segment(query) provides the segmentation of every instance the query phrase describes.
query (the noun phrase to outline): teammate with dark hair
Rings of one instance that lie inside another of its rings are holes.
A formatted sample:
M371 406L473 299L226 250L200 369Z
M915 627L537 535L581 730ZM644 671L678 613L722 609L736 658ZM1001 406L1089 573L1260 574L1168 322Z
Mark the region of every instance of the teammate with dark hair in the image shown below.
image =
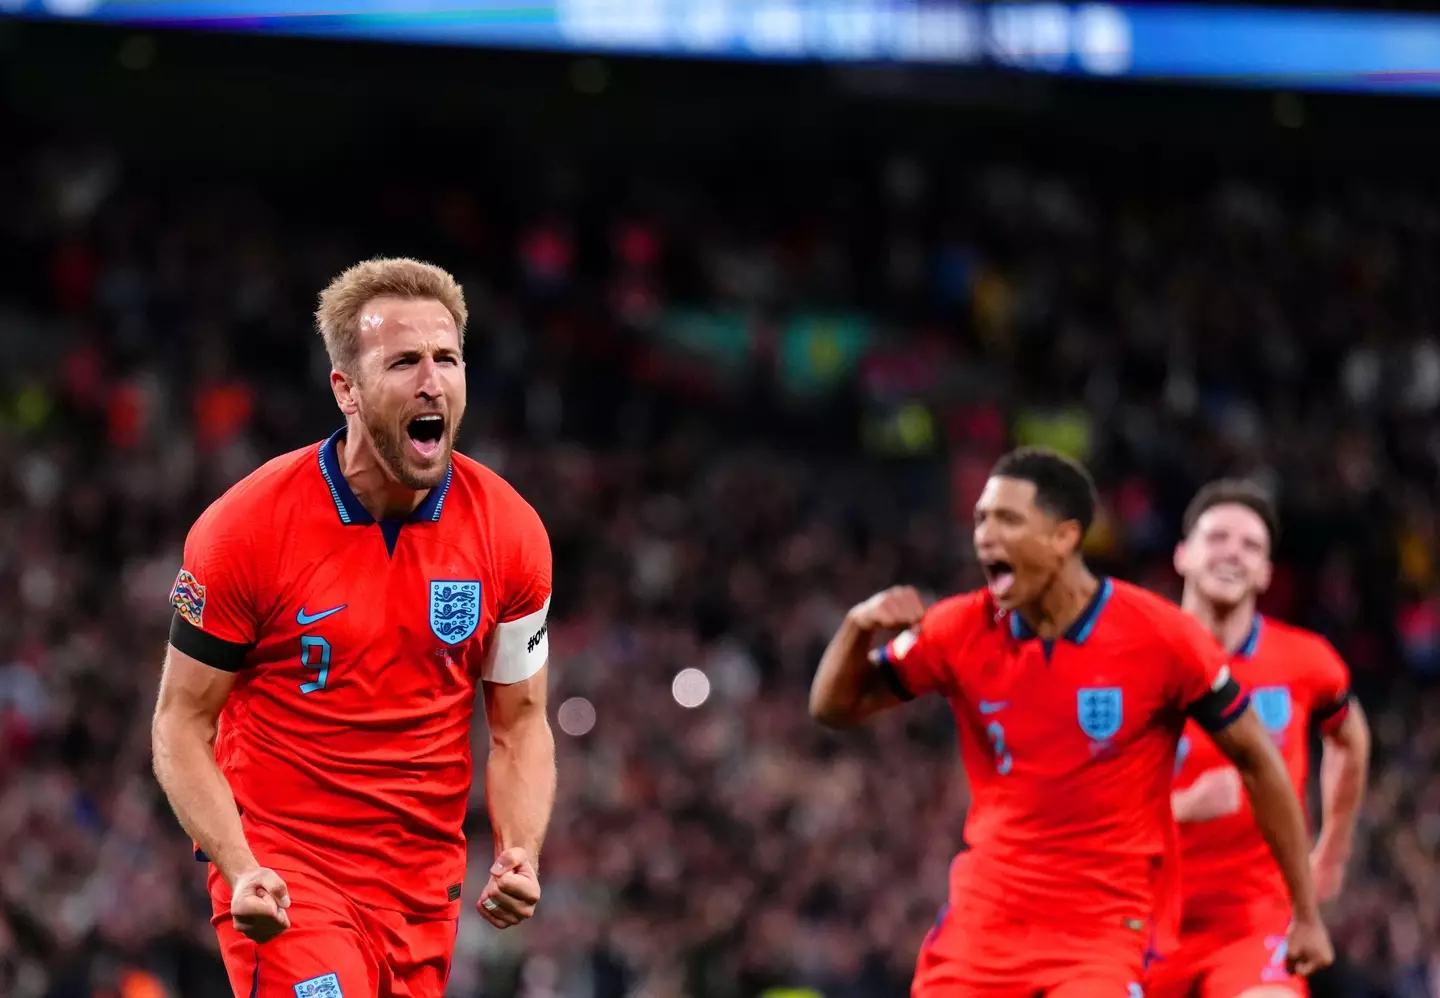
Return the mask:
M1310 727L1318 724L1324 740L1322 775L1323 826L1312 856L1313 875L1321 901L1339 893L1368 768L1369 732L1361 709L1349 694L1349 672L1333 648L1321 636L1259 616L1255 601L1270 583L1278 518L1268 494L1250 482L1223 479L1201 488L1184 516L1184 537L1175 554L1175 568L1185 581L1183 605L1231 653L1230 668L1249 693L1259 719L1282 753L1295 791L1303 798L1308 774ZM1204 732L1192 727L1181 740L1174 811L1182 829L1183 917L1180 951L1153 967L1147 987L1155 998L1289 998L1307 995L1307 982L1287 972L1285 933L1290 918L1282 875L1269 855L1242 793L1242 778Z
M1224 653L1194 619L1159 597L1125 583L1092 575L1079 551L1097 505L1091 477L1077 464L1051 451L1021 448L997 463L975 507L974 546L989 585L926 608L915 589L897 586L853 607L826 650L811 689L810 712L827 726L846 727L926 693L946 696L957 720L961 753L974 800L964 829L968 847L951 866L949 904L922 947L912 991L917 998L1093 998L1140 995L1147 959L1174 939L1178 925L1177 844L1170 807L1174 757L1186 717L1196 721L1244 775L1257 819L1287 880L1294 915L1285 959L1302 974L1331 962L1332 953L1311 885L1304 820L1282 760L1227 668ZM888 643L876 644L879 631L904 629Z

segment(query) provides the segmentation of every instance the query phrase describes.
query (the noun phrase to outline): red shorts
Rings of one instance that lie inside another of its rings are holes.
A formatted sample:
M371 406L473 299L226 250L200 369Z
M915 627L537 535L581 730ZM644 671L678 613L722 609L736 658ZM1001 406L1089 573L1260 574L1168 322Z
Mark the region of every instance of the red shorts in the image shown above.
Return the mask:
M276 869L291 893L290 927L278 937L259 945L235 930L230 915L231 892L212 865L209 882L215 928L232 988L239 998L444 998L458 919L422 919L396 911L361 906L347 899L337 886L317 874Z
M963 912L952 906L943 915L922 946L912 987L912 998L1093 998L1139 998L1145 962L1150 940L1149 933L1126 928L1103 934L1072 935L1032 926L998 912L972 909Z
M1286 969L1285 927L1282 923L1278 932L1260 933L1241 937L1194 934L1182 936L1180 949L1152 965L1146 981L1146 998L1236 998L1248 990L1263 987L1287 991L1301 998L1308 998L1308 988L1304 979L1290 975Z

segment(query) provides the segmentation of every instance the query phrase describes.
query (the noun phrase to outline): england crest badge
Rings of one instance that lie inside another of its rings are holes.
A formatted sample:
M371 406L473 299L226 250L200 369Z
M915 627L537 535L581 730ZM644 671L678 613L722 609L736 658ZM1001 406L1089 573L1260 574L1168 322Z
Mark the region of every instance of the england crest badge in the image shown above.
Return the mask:
M430 583L429 618L432 631L437 638L449 645L455 645L469 638L477 628L481 613L481 583L477 581L433 580Z
M329 973L294 984L294 991L297 998L344 998L338 976L334 973Z
M1255 688L1250 695L1257 715L1270 733L1284 732L1288 727L1292 718L1293 711L1291 694L1288 686L1270 686Z
M1095 741L1105 741L1113 737L1120 729L1123 719L1123 690L1117 687L1086 687L1079 690L1077 696L1077 713L1079 725L1084 733Z

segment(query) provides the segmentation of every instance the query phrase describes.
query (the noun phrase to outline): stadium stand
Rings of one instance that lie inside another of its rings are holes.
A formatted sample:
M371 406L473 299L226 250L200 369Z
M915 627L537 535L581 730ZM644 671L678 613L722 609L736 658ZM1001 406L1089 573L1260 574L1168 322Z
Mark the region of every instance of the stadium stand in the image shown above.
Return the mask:
M915 950L939 907L966 804L943 709L916 707L864 734L828 735L808 721L804 694L821 646L848 602L899 579L939 593L969 585L968 508L990 462L1012 441L1049 443L1084 457L1097 472L1106 507L1089 552L1104 569L1173 594L1169 557L1184 500L1213 473L1248 473L1277 491L1287 524L1267 612L1326 633L1350 663L1376 731L1376 766L1349 887L1329 915L1361 996L1423 998L1440 993L1440 698L1440 566L1436 563L1440 353L1435 340L1440 201L1387 188L1348 187L1317 195L1224 178L1146 182L997 160L954 164L875 151L837 168L715 178L661 168L626 181L578 168L475 186L398 175L378 187L333 186L319 202L265 179L239 185L135 164L108 145L39 138L0 161L0 596L0 875L0 994L21 998L204 998L223 994L202 876L149 774L148 722L183 531L207 502L269 455L317 439L335 425L320 343L307 324L316 291L347 262L379 252L412 252L457 270L472 299L466 451L502 472L539 508L554 538L557 586L552 645L562 790L546 854L543 917L502 936L466 918L451 986L454 995L743 998L763 993L855 998L904 994ZM472 830L477 870L490 861L479 786ZM687 667L704 673L704 703L696 691L674 684Z

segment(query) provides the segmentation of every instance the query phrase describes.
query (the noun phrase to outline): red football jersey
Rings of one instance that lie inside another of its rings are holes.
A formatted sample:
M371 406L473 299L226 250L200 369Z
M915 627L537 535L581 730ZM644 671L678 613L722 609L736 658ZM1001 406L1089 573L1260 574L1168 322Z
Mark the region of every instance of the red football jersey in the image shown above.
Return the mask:
M201 661L238 674L219 721L215 756L235 795L249 843L262 865L323 873L358 903L431 917L455 917L465 864L464 822L472 779L471 724L480 680L512 684L538 672L548 656L547 617L552 583L549 541L537 514L498 475L457 453L442 482L405 521L374 521L341 476L336 449L344 430L324 442L274 459L226 492L193 525L172 599L176 609L170 643Z
M1247 640L1230 660L1232 673L1249 695L1258 716L1278 746L1300 799L1305 799L1309 760L1309 735L1312 719L1331 729L1344 718L1349 702L1349 671L1331 645L1317 634L1257 616ZM1284 879L1255 823L1248 799L1237 813L1206 821L1181 823L1184 932L1204 931L1211 927L1244 931L1249 915L1289 904ZM1201 729L1189 728L1182 739L1177 760L1177 787L1189 786L1202 772L1230 764Z
M1174 879L1177 848L1170 805L1175 753L1187 715L1218 730L1243 712L1244 698L1228 674L1225 656L1204 629L1176 606L1136 586L1103 579L1094 600L1059 642L1036 639L1018 614L999 615L987 591L954 597L934 605L918 627L901 634L880 651L880 666L904 697L937 692L947 698L957 719L961 754L973 795L964 835L971 851L952 879L952 903L992 902L1033 925L1077 935L1112 932L1119 924L1172 939L1178 910Z

